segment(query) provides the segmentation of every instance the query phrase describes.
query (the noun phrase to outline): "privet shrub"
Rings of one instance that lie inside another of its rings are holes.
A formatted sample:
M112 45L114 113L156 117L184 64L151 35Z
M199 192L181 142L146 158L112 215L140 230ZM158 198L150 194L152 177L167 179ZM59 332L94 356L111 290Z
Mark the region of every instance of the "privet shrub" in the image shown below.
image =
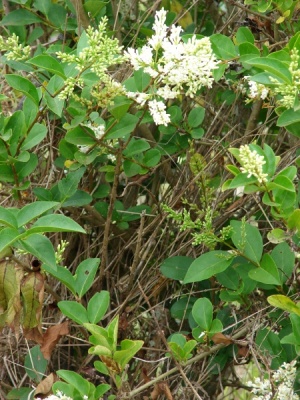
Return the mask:
M1 372L1 396L10 399L119 399L123 398L212 399L299 399L299 378L297 359L300 347L299 267L300 218L298 181L300 121L299 100L300 78L300 40L297 1L226 1L222 2L188 1L99 1L3 0L0 43L1 56L0 177L1 190L0 223L0 326L2 330L1 351L4 362Z

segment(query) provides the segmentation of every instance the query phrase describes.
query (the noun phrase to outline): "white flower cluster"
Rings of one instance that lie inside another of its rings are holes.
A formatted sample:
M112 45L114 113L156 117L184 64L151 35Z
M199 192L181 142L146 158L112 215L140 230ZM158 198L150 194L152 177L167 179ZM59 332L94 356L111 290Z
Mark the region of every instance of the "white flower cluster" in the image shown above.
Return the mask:
M79 73L78 77L74 78L66 78L65 86L69 90L65 90L60 93L59 98L64 99L72 95L72 92L80 79L80 75L85 71L89 69L93 72L97 74L103 84L107 83L112 85L112 80L108 73L108 68L125 60L125 57L121 54L122 48L118 44L118 39L112 39L107 35L106 31L108 19L104 17L99 24L98 29L95 29L91 27L87 28L86 34L88 45L81 50L78 55L59 52L56 53L57 57L68 64L74 64Z
M134 69L138 70L141 68L153 78L153 89L150 94L138 93L139 94L128 93L128 97L132 98L139 104L143 106L149 100L149 109L155 123L166 125L170 119L165 110L164 102L177 97L182 93L190 97L194 97L203 86L211 88L213 80L213 70L218 68L218 61L213 53L210 41L208 36L198 40L194 34L185 44L181 37L182 28L178 26L172 25L169 29L165 23L167 13L163 8L155 14L155 21L153 26L154 34L142 48L138 50L130 48L125 52ZM151 100L156 102L150 104Z
M30 46L25 46L21 44L19 44L19 38L14 32L11 36L5 39L1 36L0 37L0 51L5 51L6 53L6 57L9 61L10 60L20 61L28 59L30 56L31 50Z
M269 93L269 88L268 88L264 85L256 82L249 79L250 77L246 76L245 79L248 79L249 91L249 95L248 93L249 98L254 99L260 99L265 100L267 97Z
M239 155L242 166L241 168L241 172L246 173L248 178L252 176L252 175L256 177L259 183L263 183L267 181L267 174L263 172L263 166L266 162L263 156L259 155L256 150L251 150L248 145L242 145L239 150Z
M73 399L63 394L62 392L58 391L57 390L56 395L51 395L45 398L44 400L73 400ZM37 400L42 400L39 398L37 398ZM86 398L87 400L87 395Z
M290 85L280 82L271 76L270 79L273 83L276 83L276 86L274 86L274 93L279 95L281 98L278 99L277 104L283 106L287 108L293 108L295 103L296 98L299 96L300 88L300 71L299 64L300 58L298 49L291 49L291 62L289 67L292 77L293 83Z
M271 379L265 379L255 378L254 382L250 381L246 384L252 388L252 393L256 395L252 400L299 400L300 398L296 393L294 393L293 387L296 375L296 369L295 367L296 361L292 361L291 363L283 363L281 367L276 371L271 373ZM275 393L273 393L273 389L275 389ZM272 387L271 380L273 384L273 388Z

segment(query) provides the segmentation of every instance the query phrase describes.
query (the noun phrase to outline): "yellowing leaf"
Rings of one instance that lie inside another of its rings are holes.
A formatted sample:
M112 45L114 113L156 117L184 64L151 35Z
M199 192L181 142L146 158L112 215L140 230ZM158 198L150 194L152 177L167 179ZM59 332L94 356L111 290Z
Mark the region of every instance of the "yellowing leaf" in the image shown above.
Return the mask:
M40 326L41 320L41 313L43 301L44 291L44 279L43 275L39 272L33 272L29 273L23 281L21 287L21 291L23 298L23 327L25 331L35 327Z
M276 21L276 24L278 24L282 23L285 19L285 17L284 16L280 16Z
M178 20L178 24L184 28L184 29L193 23L193 20L190 12L183 9L183 7L180 2L176 0L172 0L170 6L170 11L175 13L178 15L182 15Z
M300 316L300 307L295 303L288 297L284 295L272 295L267 298L267 301L273 306L289 312Z

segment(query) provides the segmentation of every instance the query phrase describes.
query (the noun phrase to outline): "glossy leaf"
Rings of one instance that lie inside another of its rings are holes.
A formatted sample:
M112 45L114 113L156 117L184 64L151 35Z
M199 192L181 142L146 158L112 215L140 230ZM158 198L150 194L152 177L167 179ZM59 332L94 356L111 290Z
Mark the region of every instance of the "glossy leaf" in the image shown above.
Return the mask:
M80 299L87 291L88 291L93 283L97 270L99 266L100 260L99 258L90 258L85 260L80 263L76 270L75 279L75 286L77 293Z
M265 58L261 57L263 58L254 58L250 60L247 61L247 63L253 66L261 69L270 73L279 79L280 82L283 82L287 84L291 84L292 82L292 77L287 65L281 61L270 58L265 57Z
M0 206L0 224L5 226L13 228L17 228L18 226L16 218L13 212L12 212L6 208Z
M205 298L201 298L197 300L193 306L192 310L192 314L194 319L199 326L203 331L209 331L212 323L213 317L213 308L212 304L209 299Z
M32 58L27 62L43 70L46 70L58 75L65 79L66 77L64 73L64 71L60 62L59 62L53 57L47 54L41 54L37 56Z
M35 123L33 127L26 138L22 144L21 149L24 150L28 150L34 147L40 143L46 136L47 134L47 130L46 126L39 123Z
M91 324L97 324L104 316L108 309L110 300L110 296L108 291L102 290L101 292L95 293L88 303L87 308L88 318Z
M202 107L196 107L191 110L188 116L188 123L191 128L193 128L197 127L203 122L205 115L205 109Z
M23 248L33 255L39 260L50 267L55 270L56 268L56 262L55 253L52 244L49 239L45 236L38 234L33 234L25 239L20 240L21 249Z
M26 9L17 9L4 16L4 18L2 18L1 25L8 26L21 26L42 22L42 20L35 14L31 12Z
M268 254L264 254L259 268L252 269L249 273L249 277L257 281L265 284L276 285L281 285L281 281L279 276L279 272L277 267L272 257Z
M233 229L233 233L231 237L232 240L237 249L247 258L255 263L259 263L262 255L263 249L263 244L262 237L258 229L250 224L239 221L231 221L230 224Z
M209 278L227 269L233 260L233 256L226 251L216 250L204 254L194 260L191 264L188 270L184 279L184 283L198 282Z
M212 48L214 52L217 56L218 57L223 60L228 60L236 58L237 54L236 49L233 43L230 38L224 35L220 34L215 34L210 37L211 45L212 43Z
M4 76L6 80L10 86L26 95L29 98L37 105L39 104L39 98L37 90L33 83L31 83L28 79L18 75L12 74L8 74Z
M37 201L29 204L20 209L16 216L17 219L18 227L20 227L25 225L29 222L48 211L56 207L61 203L49 201Z
M83 396L87 395L89 392L90 387L90 383L80 375L73 371L67 370L59 370L56 372L59 377L70 384Z
M61 301L57 304L59 308L63 314L77 323L81 325L88 322L88 318L87 311L82 304L78 303L75 301L69 301L65 300L67 301Z
M168 278L182 281L185 277L188 269L193 261L194 260L190 257L182 256L174 256L164 260L160 268L162 274Z
M86 233L84 229L80 225L70 218L63 215L57 214L50 214L52 215L47 215L40 218L35 222L27 232L29 234L40 232L73 232Z

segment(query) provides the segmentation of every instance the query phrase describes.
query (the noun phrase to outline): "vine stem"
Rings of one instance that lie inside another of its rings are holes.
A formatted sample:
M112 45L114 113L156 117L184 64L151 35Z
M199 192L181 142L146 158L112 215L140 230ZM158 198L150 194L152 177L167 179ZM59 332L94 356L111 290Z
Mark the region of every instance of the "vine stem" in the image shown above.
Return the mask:
M136 389L135 389L128 393L128 398L133 398L141 392L166 378L175 373L179 370L177 366L155 378L149 382L148 382ZM182 368L192 364L201 360L225 347L226 345L221 343L213 346L210 350L201 353L192 358L186 362L182 364ZM243 328L230 338L236 340L244 336L248 333L249 326Z

